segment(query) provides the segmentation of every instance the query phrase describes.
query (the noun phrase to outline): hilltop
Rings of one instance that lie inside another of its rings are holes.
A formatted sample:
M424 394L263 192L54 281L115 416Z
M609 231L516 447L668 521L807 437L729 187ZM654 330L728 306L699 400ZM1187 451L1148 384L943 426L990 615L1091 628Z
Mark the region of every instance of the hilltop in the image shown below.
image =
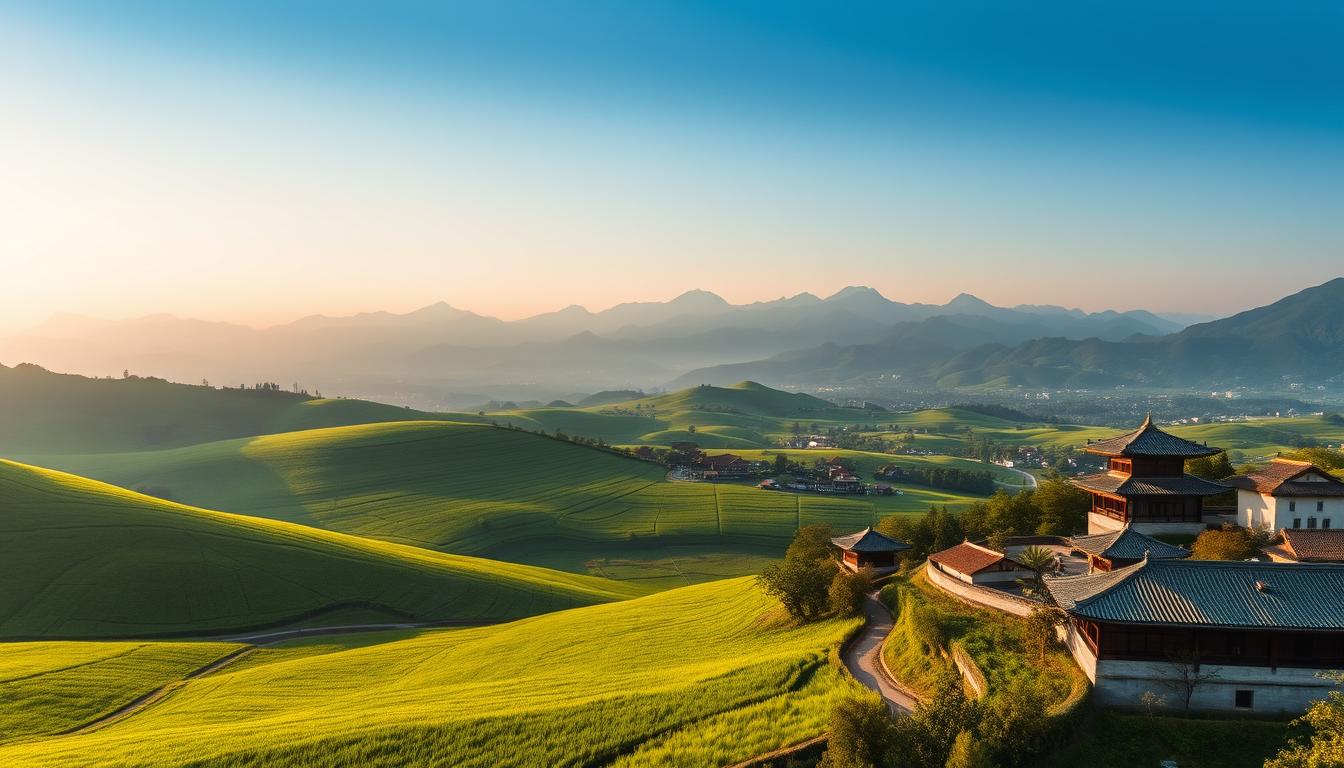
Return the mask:
M26 457L45 454L129 451L177 447L230 438L268 434L312 428L396 420L449 418L468 421L481 420L475 415L426 413L363 400L325 399L280 390L220 388L174 383L160 379L136 377L99 379L55 373L30 364L11 368L0 365L0 426L0 455Z
M397 638L352 638L352 642L308 641L259 651L239 667L187 682L159 704L89 734L45 737L0 746L0 762L8 766L85 766L117 764L163 767L356 765L387 768L407 765L466 768L533 765L726 765L812 736L824 727L831 703L851 685L825 659L857 621L835 620L795 627L778 621L776 602L760 593L750 579L740 579L684 588L618 604L566 611L495 627L430 632Z
M495 621L632 596L635 592L612 582L528 567L444 554L274 521L216 512L160 500L73 475L0 460L0 538L4 543L0 566L0 637L117 637L208 632L332 619Z

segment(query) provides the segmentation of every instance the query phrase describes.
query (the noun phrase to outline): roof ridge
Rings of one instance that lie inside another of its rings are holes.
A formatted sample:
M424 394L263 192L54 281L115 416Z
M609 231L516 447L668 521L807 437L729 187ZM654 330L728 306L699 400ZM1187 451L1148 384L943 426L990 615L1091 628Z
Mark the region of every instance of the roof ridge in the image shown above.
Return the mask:
M1271 459L1271 463L1293 464L1294 465L1315 467L1314 462L1304 460L1287 458L1285 457L1277 456Z

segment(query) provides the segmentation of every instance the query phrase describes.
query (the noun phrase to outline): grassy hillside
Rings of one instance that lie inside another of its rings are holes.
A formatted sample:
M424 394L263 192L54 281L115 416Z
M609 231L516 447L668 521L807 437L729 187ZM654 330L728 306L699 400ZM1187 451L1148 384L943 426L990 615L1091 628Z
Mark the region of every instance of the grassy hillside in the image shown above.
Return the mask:
M515 430L446 422L403 422L314 430L156 452L49 458L59 468L199 506L278 519L417 546L620 577L664 579L662 586L756 571L762 554L778 556L800 523L828 522L840 529L856 530L893 511L923 512L931 502L966 503L967 497L913 488L909 496L842 498L769 492L745 485L666 483L662 466ZM651 572L629 567L633 561L649 562ZM666 560L690 557L690 566Z
M36 366L22 365L12 368L0 366L0 422L0 455L23 459L40 454L133 451L183 446L224 439L321 427L395 420L451 418L460 421L484 421L476 415L424 413L367 401L319 399L281 391L225 389L188 385L147 378L97 379L49 372Z
M396 766L690 766L723 765L814 735L823 729L830 703L848 685L826 661L828 650L856 625L851 619L790 628L780 622L778 607L746 578L690 587L623 603L567 611L495 627L427 632L410 638L345 648L324 641L312 651L299 647L188 682L156 705L92 733L0 745L0 763L9 766L227 766L231 768L327 765Z
M272 521L213 512L154 499L80 477L10 462L0 462L0 613L0 638L135 636L217 630L299 621L335 609L423 620L500 620L631 596L632 591L612 582L533 568L433 552Z

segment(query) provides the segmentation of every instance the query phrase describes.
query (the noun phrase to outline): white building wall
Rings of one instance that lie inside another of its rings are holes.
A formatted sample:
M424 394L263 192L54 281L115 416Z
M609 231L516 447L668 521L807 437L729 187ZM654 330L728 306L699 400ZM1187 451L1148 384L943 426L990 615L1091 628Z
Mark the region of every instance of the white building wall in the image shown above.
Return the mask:
M1331 529L1344 528L1344 497L1276 497L1239 488L1237 522L1244 527L1266 527L1275 531L1292 527L1295 519L1300 520L1303 528L1309 527L1310 518L1316 518L1316 527L1323 528L1327 518ZM1318 502L1322 509L1317 511Z
M1336 685L1315 675L1320 670L1306 669L1208 665L1200 667L1201 674L1215 675L1196 686L1191 702L1191 710L1214 712L1241 712L1268 715L1299 715L1314 701L1325 698ZM1166 708L1177 711L1182 710L1184 693L1178 682L1178 666L1164 662L1108 660L1095 661L1094 700L1098 705L1123 708L1138 708L1144 693L1149 691L1165 698ZM1237 690L1253 690L1253 705L1249 710L1235 707Z
M1237 492L1237 524L1246 528L1256 528L1265 527L1275 531L1279 528L1275 521L1274 499L1267 495L1240 488Z

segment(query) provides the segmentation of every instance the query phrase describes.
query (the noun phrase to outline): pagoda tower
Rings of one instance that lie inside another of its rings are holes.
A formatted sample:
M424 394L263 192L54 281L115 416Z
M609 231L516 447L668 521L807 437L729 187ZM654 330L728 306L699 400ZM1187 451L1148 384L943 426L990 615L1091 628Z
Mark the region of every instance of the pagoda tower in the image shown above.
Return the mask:
M1107 471L1073 478L1073 484L1091 493L1092 507L1088 519L1088 534L1104 533L1130 526L1136 531L1147 534L1197 534L1206 527L1203 518L1203 498L1225 492L1227 487L1187 474L1184 470L1185 460L1219 454L1222 450L1174 436L1154 426L1150 414L1136 431L1108 439L1089 442L1085 449L1089 453L1106 457L1108 461Z

